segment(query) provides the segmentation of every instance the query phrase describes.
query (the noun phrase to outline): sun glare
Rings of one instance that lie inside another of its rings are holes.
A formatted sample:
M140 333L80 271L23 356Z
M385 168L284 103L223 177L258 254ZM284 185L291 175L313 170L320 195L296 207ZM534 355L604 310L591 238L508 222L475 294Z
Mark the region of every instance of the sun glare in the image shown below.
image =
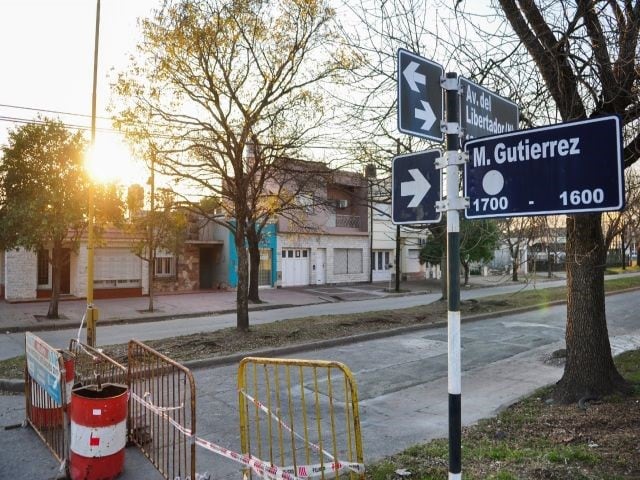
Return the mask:
M149 174L141 161L136 161L127 146L118 136L106 134L96 135L96 141L94 147L90 149L87 155L86 162L87 167L93 179L99 182L109 183L114 182L119 184L128 185L135 183L144 184Z

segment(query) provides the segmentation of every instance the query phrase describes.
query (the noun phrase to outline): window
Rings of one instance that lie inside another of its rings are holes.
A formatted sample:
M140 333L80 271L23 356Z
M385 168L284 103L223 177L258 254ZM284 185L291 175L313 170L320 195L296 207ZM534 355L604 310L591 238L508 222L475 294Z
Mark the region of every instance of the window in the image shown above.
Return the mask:
M271 286L272 282L272 253L270 249L260 249L260 259L258 277L258 284L262 286Z
M37 285L49 285L49 254L48 250L43 249L38 251L37 256Z
M363 254L361 249L334 249L334 274L346 274L363 273Z
M378 271L383 271L389 269L390 259L390 251L373 251L372 254L372 262L373 270Z
M313 214L315 211L315 205L316 201L315 200L313 194L307 194L303 193L298 195L298 201L304 212L308 214Z
M174 260L173 256L160 256L155 258L155 277L166 277L174 275Z

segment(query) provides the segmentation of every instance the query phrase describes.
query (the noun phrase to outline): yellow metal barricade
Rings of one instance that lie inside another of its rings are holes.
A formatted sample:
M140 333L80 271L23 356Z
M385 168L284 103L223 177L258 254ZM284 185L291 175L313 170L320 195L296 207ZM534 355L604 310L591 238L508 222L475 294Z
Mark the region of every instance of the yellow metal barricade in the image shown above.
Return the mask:
M239 407L242 454L260 459L268 467L274 467L298 478L335 478L347 472L353 478L364 478L364 464L359 416L357 387L353 375L345 365L339 362L247 357L241 361L238 373Z
M189 369L138 341L130 340L128 347L128 357L129 387L131 396L129 412L129 432L130 438L166 479L185 478L196 479L195 435L196 431L196 397L195 382Z

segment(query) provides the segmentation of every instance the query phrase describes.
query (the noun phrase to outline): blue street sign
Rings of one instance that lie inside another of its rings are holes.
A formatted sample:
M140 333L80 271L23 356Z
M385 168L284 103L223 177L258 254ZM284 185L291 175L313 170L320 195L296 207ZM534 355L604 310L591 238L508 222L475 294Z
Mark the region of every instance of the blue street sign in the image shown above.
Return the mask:
M462 89L461 114L460 118L465 140L486 136L506 133L518 129L519 111L517 104L465 78L460 77L460 85Z
M436 203L441 197L441 171L436 169L435 162L442 154L438 149L402 155L394 158L392 164L392 223L397 224L414 224L437 223L441 220L441 213L436 211Z
M434 140L442 141L444 137L440 123L443 118L443 97L440 79L443 75L443 69L441 65L421 57L403 49L399 49L397 59L398 109L398 131L411 135Z
M610 116L525 130L468 141L464 147L469 156L464 171L464 191L470 202L466 212L466 218L481 218L565 214L621 210L624 206L624 183L621 126L618 116Z

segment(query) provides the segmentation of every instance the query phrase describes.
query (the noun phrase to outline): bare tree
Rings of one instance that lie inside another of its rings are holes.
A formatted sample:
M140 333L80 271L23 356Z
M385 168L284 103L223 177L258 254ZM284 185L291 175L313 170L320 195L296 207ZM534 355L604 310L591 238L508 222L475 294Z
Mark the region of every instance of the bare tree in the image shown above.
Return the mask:
M340 81L341 75L352 67L357 58L341 41L335 23L335 12L325 0L298 1L280 0L272 2L207 0L170 0L151 18L142 21L143 39L138 47L139 54L128 71L120 75L115 89L126 106L120 112L118 123L134 142L154 135L158 144L158 168L162 172L182 181L181 189L190 198L217 197L227 214L227 219L211 218L231 230L238 254L237 329L247 331L249 327L248 302L248 257L245 247L247 232L254 228L257 221L255 206L262 202L266 182L272 178L280 158L296 157L302 148L319 136L329 117L323 106L323 84ZM257 142L260 146L260 156L248 156L246 150Z
M640 27L640 2L580 1L575 2L549 1L540 5L527 0L499 0L497 4L539 72L549 96L563 121L609 114L621 115L626 134L624 153L625 166L631 166L640 156L640 135L638 131L638 119L640 115L638 56L638 34ZM606 394L617 390L628 391L628 386L616 369L612 359L606 321L604 294L604 270L606 251L599 213L567 217L567 258L568 292L566 341L567 360L563 377L557 384L556 396L559 400L572 401L586 396Z
M522 253L529 247L536 232L535 226L532 218L526 217L512 217L499 221L499 228L501 232L501 239L508 248L511 259L511 267L512 281L518 282L518 273L522 264Z

